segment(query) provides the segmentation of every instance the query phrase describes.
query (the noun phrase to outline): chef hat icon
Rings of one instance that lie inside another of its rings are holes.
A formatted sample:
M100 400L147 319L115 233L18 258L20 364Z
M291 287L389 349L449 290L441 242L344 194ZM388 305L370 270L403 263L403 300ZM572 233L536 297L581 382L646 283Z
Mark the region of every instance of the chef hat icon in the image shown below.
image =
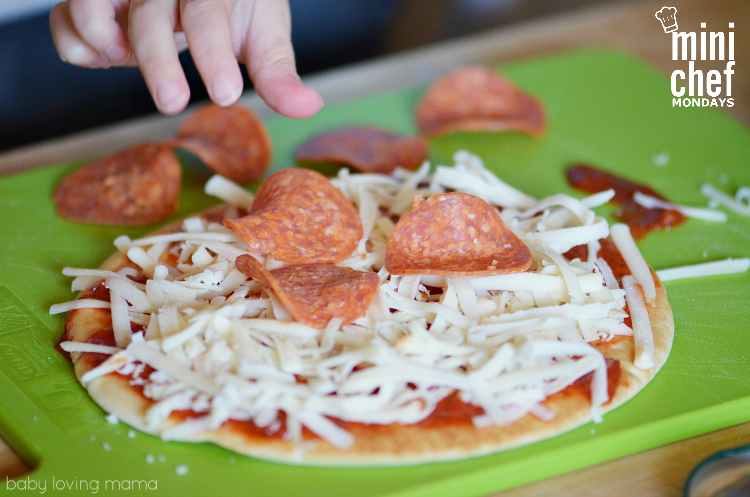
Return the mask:
M676 15L677 9L674 7L667 7L665 6L655 13L655 17L660 20L663 27L665 33L670 33L676 31L678 28L676 19Z

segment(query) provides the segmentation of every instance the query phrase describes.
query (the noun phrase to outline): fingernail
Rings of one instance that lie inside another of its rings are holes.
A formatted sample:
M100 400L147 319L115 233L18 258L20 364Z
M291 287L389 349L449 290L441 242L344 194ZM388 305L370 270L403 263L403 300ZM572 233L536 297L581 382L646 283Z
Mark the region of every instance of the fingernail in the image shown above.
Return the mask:
M242 91L242 88L237 86L228 78L220 78L217 82L212 85L211 89L212 99L219 105L225 106L234 103L239 97Z
M169 82L164 82L158 86L156 93L156 98L157 106L165 113L172 113L177 112L181 109L183 92L179 85Z
M324 100L320 94L315 90L311 88L310 88L317 96L320 102L321 109L323 107L325 103Z
M99 68L106 68L110 66L111 62L108 58L105 57L100 55L97 59L93 62L92 67Z
M119 63L124 62L129 58L129 53L125 48L118 44L113 44L105 50L105 55L113 62Z

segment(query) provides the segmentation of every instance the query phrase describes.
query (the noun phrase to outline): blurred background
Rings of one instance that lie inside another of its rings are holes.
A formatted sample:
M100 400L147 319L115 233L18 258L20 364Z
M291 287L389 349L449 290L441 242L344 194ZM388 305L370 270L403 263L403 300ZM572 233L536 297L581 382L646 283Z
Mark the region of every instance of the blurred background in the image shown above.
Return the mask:
M96 70L74 67L60 61L53 45L48 25L48 12L58 0L0 0L0 151L155 112L155 107L137 68L115 68ZM574 10L595 4L617 3L613 0L291 0L293 38L299 71L302 76L338 66L410 49L468 34ZM191 102L206 100L207 95L189 55L185 52L181 57L191 88ZM246 79L246 88L251 88L250 82Z

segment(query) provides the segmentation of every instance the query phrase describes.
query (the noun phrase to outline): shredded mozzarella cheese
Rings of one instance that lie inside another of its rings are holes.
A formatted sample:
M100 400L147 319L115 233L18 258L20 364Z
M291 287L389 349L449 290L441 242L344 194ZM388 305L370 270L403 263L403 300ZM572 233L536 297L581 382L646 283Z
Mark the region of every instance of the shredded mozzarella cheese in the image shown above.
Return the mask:
M71 311L76 309L89 308L99 308L108 309L111 307L110 303L96 299L79 299L64 303L53 304L50 308L49 314L52 315Z
M746 272L750 267L750 258L739 258L737 259L729 258L723 260L665 269L656 271L657 276L663 281L668 281L687 278L710 276L726 274L734 274Z
M735 213L744 216L750 216L750 195L747 187L741 187L737 192L734 198L722 192L709 183L702 184L700 192L710 198L709 207L715 207L719 205L723 205Z
M633 327L633 333L635 344L635 358L634 362L635 366L641 369L649 369L654 367L654 339L647 308L643 296L642 291L634 277L630 275L627 275L622 278L623 287L626 293L626 298Z
M398 169L390 176L351 173L343 168L332 182L358 207L365 231L355 253L340 265L377 273L383 283L367 313L345 327L334 318L323 331L295 322L273 292L235 269L234 260L248 251L242 239L219 224L193 218L183 222L183 231L140 239L118 238L114 244L150 277L144 286L117 272L66 269L66 274L80 278L80 286L90 289L103 280L109 289L117 348L65 343L66 351L112 353L111 357L82 377L84 384L113 371L130 376L132 385L143 385L143 394L154 401L145 414L148 426L155 428L175 410L190 409L199 415L160 434L167 440L217 427L230 418L247 420L271 431L280 429L279 413L286 413L286 435L301 446L302 426L342 450L352 445L352 436L330 419L364 423L417 423L430 415L440 401L455 391L462 400L481 407L485 413L472 419L476 426L504 425L529 413L546 422L555 415L540 402L592 372L591 409L593 420L601 421L600 407L607 401L607 370L603 355L588 343L634 333L643 344L643 326L631 331L624 323L624 296L606 264L591 255L588 261L567 261L560 253L583 243L595 250L598 239L609 235L609 225L590 210L612 198L612 190L580 200L561 194L539 201L499 180L473 154L458 152L453 167L439 166L431 176L429 162L413 172ZM426 275L391 276L384 266L385 245L395 225L390 216L410 211L414 196L465 190L500 208L503 220L531 249L535 261L528 272L475 278L458 278ZM246 209L251 206L252 196L222 177L213 177L205 191ZM630 248L621 248L639 283L644 279ZM88 299L52 307L56 311L98 305ZM283 265L269 258L258 258L270 269ZM145 331L131 334L130 322L139 322ZM174 266L162 262L164 253L171 254ZM143 377L145 364L156 370Z
M209 179L204 188L206 194L220 198L229 204L238 206L250 210L254 200L254 196L246 190L223 176L216 174Z
M621 223L616 223L611 228L611 236L613 241L623 257L631 273L643 290L646 302L649 303L655 298L656 294L655 283L649 267L639 250L633 239L628 225Z
M675 210L688 217L709 221L724 222L728 221L725 213L713 209L709 209L685 206L673 204L637 191L633 197L636 203L650 209L657 208Z

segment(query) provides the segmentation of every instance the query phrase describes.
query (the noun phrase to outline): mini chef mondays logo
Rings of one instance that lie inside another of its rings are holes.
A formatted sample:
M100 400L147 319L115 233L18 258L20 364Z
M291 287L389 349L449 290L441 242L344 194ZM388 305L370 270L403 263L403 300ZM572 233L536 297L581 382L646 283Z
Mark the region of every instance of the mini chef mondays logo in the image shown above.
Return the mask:
M700 31L679 31L676 7L664 7L655 13L655 17L659 20L665 33L671 34L671 45L672 61L686 61L684 69L677 69L672 72L671 77L672 107L731 107L735 104L732 95L732 77L734 73L734 22L728 22L726 26L713 26L709 28L705 22L700 23ZM709 62L703 70L695 68L697 60ZM715 31L710 29L720 29Z

